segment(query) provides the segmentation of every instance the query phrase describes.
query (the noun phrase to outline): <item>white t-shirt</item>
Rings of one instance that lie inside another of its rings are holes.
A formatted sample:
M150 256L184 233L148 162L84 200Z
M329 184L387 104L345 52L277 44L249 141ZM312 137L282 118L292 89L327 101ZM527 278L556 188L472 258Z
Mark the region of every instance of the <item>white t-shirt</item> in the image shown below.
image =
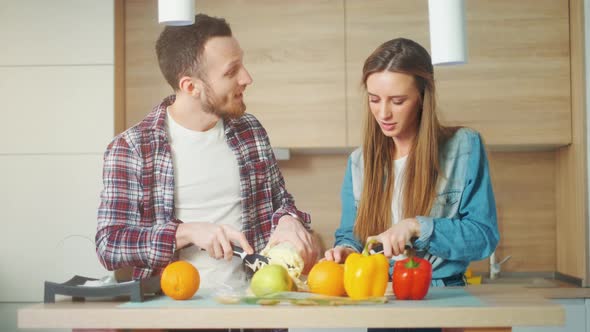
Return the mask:
M208 222L218 224L228 224L241 231L242 227L242 213L239 170L236 157L225 140L223 120L219 120L213 128L204 132L194 131L183 127L176 123L168 111L167 118L167 124L168 136L171 148L174 171L174 200L176 217L186 223L195 222ZM202 288L215 288L226 285L236 288L245 287L247 283L241 260L234 258L231 262L211 258L208 253L195 246L191 246L180 251L180 259L191 262L199 270Z
M403 186L404 173L407 159L407 155L399 159L394 160L394 176L395 174L394 183L394 187L392 201L392 223L395 224L402 220L403 216L402 212L403 204L403 196L401 191Z
M392 201L392 224L397 224L403 219L403 215L402 211L403 207L403 196L402 192L403 182L406 164L407 156L405 156L399 159L394 160L394 187ZM406 255L402 254L401 255L393 256L392 259L395 260L400 260L406 258Z

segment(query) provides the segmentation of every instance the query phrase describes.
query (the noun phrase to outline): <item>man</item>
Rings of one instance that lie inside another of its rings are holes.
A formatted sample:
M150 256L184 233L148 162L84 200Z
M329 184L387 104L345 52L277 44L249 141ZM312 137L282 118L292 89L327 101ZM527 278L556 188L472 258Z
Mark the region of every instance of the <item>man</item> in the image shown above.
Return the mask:
M232 243L241 247L248 253L258 252L268 244L289 242L297 249L309 270L317 256L310 233L310 216L296 209L292 196L287 192L265 130L254 116L245 113L243 93L252 80L242 61L243 53L225 20L198 14L193 25L165 28L155 45L160 68L175 94L164 99L143 121L116 137L108 147L104 157L103 188L99 210L96 246L100 261L109 270L133 266L133 278L137 279L159 274L166 265L175 259L175 254L195 265L201 273L201 287L215 287L221 285L238 287L246 285L246 276L242 263L237 259L232 259Z

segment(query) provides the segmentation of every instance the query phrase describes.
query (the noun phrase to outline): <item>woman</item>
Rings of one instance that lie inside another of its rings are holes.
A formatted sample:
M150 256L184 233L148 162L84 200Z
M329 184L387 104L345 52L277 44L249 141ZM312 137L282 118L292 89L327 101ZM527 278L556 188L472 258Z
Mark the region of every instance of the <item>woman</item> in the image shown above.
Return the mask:
M383 244L384 254L394 260L403 258L405 244L411 243L419 256L429 260L433 267L432 286L465 285L463 274L471 261L484 259L494 251L499 239L495 203L484 146L478 133L470 129L445 127L438 123L433 70L429 54L422 46L408 39L399 38L387 42L376 49L364 63L362 80L366 93L368 109L362 149L357 149L350 155L342 189L342 222L335 234L335 247L325 252L325 259L343 263L349 253L360 251L368 239L375 239Z

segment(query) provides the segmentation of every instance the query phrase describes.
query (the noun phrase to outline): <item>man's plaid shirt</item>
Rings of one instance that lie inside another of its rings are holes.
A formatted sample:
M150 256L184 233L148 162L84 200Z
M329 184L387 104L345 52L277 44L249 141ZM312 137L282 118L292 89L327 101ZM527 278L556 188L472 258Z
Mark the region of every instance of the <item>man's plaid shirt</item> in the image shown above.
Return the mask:
M103 179L104 187L98 212L98 223L95 241L97 253L102 264L109 270L130 266L134 267L133 278L137 279L159 274L168 263L173 260L176 248L175 235L180 221L174 216L174 179L171 152L166 130L166 108L174 102L175 96L169 96L148 115L143 121L114 138L104 155ZM299 217L309 230L311 216L296 209L292 196L288 192L274 156L266 131L254 116L245 113L242 117L224 122L226 141L237 157L239 170L242 202L242 231L257 253L265 246L280 217L287 214Z

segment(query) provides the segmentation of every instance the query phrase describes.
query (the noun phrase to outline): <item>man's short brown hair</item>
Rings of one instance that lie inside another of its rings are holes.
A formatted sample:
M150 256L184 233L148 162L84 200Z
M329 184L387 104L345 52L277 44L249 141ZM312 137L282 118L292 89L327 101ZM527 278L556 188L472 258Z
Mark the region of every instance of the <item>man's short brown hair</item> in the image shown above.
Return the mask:
M194 24L187 26L166 26L160 35L156 43L156 52L160 69L169 85L177 92L180 88L178 84L181 77L186 76L194 76L201 77L202 73L202 56L206 42L213 37L232 37L232 32L230 26L223 18L211 17L204 14L196 14Z

